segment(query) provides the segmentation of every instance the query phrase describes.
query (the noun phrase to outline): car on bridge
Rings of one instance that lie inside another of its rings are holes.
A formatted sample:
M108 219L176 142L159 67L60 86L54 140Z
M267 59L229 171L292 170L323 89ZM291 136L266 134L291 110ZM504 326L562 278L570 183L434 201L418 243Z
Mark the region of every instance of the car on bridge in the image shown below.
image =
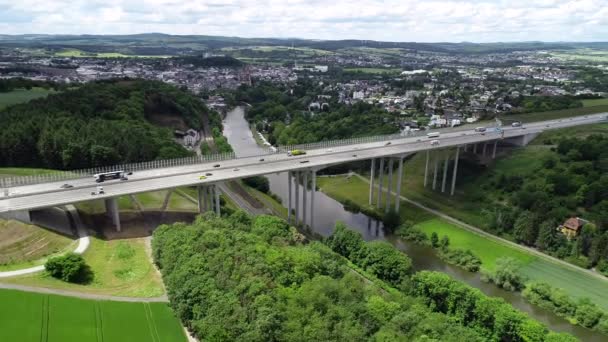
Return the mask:
M305 155L306 153L306 151L297 149L289 151L287 153L288 156L292 156Z
M433 140L429 143L434 146L439 145L440 145L440 141L438 140Z
M199 175L199 180L203 180L207 179L207 176L203 175L201 175L200 177Z

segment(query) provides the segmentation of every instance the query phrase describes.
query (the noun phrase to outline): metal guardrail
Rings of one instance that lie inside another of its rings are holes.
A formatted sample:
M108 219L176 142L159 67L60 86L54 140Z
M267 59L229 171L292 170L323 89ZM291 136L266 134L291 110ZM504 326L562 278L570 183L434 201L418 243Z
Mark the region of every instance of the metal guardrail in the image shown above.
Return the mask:
M233 160L243 158L259 156L265 156L297 149L307 150L318 149L377 142L391 141L419 136L424 136L430 131L421 131L423 130L406 133L361 137L333 140L304 144L264 148L265 151L256 155L249 155L238 157L234 152L201 156L195 156L183 158L159 160L137 163L120 164L116 165L68 171L53 171L48 173L37 175L9 177L4 177L0 178L0 188L7 189L13 187L89 178L98 173L108 172L122 170L126 172L132 172L200 164L217 161ZM449 129L432 130L444 133L459 131L470 130L470 128L447 128ZM490 129L493 127L485 126Z

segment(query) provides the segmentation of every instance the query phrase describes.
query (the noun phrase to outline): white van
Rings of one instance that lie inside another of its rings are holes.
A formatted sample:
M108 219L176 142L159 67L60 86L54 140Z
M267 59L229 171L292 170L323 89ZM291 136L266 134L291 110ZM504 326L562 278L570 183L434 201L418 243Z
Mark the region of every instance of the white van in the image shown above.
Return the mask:
M438 140L433 140L429 143L434 146L441 144L440 143L440 141Z
M427 138L436 138L440 136L440 133L438 132L431 132L427 134Z

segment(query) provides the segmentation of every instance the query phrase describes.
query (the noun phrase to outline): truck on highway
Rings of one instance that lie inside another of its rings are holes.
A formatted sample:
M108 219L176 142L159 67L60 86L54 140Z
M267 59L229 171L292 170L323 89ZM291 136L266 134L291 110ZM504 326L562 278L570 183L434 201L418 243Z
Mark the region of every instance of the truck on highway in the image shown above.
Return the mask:
M127 180L126 176L124 171L120 170L121 171L114 171L102 173L94 174L95 181L98 183L103 182L106 180L111 179L116 179Z
M436 138L440 136L440 133L438 132L429 132L431 133L427 133L427 138Z
M307 151L296 149L293 150L287 152L288 157L289 156L292 156L305 155Z

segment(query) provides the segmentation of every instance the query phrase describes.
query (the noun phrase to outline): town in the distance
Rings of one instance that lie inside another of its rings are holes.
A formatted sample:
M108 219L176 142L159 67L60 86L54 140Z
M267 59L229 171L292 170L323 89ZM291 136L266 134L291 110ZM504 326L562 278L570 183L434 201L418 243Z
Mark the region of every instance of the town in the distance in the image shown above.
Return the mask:
M354 39L246 38L148 33L127 35L0 34L0 341L88 342L115 341L519 341L608 341L608 42L565 42L423 43Z

